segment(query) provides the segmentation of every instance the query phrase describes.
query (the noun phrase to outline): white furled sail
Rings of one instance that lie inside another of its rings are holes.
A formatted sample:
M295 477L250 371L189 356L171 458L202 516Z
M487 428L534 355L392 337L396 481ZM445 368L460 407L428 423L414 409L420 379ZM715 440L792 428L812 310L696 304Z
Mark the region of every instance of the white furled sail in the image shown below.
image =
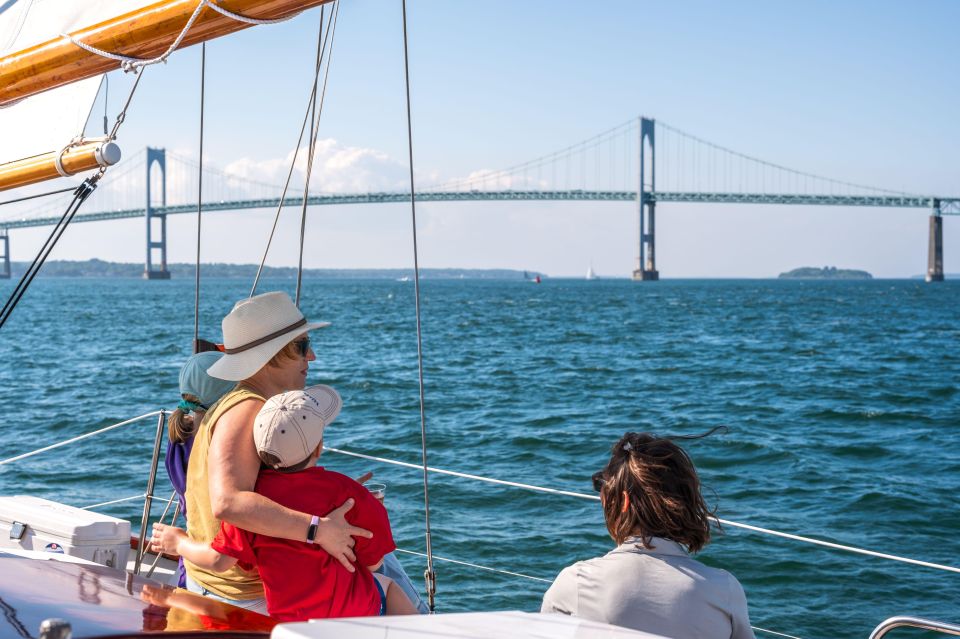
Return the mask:
M80 81L25 98L11 105L0 107L0 164L46 153L60 151L83 131L103 78L98 76ZM156 0L0 0L0 57L41 43L76 29L93 24L147 5Z

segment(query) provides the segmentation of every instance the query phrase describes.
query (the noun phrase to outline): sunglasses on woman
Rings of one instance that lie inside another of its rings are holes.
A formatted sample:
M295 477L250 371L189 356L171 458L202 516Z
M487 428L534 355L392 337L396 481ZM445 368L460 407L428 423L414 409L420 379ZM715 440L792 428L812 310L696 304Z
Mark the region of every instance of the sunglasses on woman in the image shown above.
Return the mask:
M297 340L293 341L298 353L301 357L306 357L310 349L310 338L306 336Z

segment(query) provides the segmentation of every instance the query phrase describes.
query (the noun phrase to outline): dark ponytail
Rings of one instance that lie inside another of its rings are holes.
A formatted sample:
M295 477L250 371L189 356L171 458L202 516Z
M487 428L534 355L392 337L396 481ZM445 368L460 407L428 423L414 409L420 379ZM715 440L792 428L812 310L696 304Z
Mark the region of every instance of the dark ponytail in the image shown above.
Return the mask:
M179 407L171 413L167 423L169 440L174 443L185 443L195 432L196 426L198 425L195 421L196 413L191 414L180 407ZM184 394L183 397L187 402L198 403L198 398L189 394Z

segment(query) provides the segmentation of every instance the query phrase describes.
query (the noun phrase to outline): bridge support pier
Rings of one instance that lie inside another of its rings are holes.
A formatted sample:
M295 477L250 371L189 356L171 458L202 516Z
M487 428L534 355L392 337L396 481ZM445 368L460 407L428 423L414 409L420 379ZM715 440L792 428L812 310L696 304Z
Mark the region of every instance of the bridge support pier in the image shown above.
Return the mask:
M941 216L940 201L935 199L933 203L933 211L929 218L928 266L925 278L927 282L940 282L944 281L943 265L943 217Z
M639 170L637 195L639 223L639 250L635 269L632 274L633 281L658 281L659 277L655 262L655 201L652 195L655 189L655 119L639 118ZM649 143L649 157L647 151L647 143ZM646 178L649 170L649 180Z
M2 270L0 270L0 279L11 279L11 269L9 243L9 232L5 229L0 230L0 231L0 246L2 246L3 255L2 257L3 261Z
M146 161L146 200L145 211L146 233L146 257L143 278L150 280L170 280L170 273L167 269L166 232L166 214L159 214L154 212L151 189L151 170L154 162L158 163L161 173L161 206L166 207L165 150L148 147ZM159 268L154 268L154 251L159 251ZM158 231L159 239L154 239L154 230ZM159 222L156 230L154 221Z

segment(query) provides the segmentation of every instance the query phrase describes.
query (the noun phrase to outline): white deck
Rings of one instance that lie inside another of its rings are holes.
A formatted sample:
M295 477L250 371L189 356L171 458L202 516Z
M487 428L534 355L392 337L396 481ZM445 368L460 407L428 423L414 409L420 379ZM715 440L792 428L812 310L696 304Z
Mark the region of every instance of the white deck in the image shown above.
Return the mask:
M419 616L368 617L281 624L272 631L271 639L339 639L345 637L352 639L422 639L426 637L446 637L458 639L488 639L498 637L508 637L518 639L667 639L661 636L558 614L544 614L513 611L480 613L460 613Z

